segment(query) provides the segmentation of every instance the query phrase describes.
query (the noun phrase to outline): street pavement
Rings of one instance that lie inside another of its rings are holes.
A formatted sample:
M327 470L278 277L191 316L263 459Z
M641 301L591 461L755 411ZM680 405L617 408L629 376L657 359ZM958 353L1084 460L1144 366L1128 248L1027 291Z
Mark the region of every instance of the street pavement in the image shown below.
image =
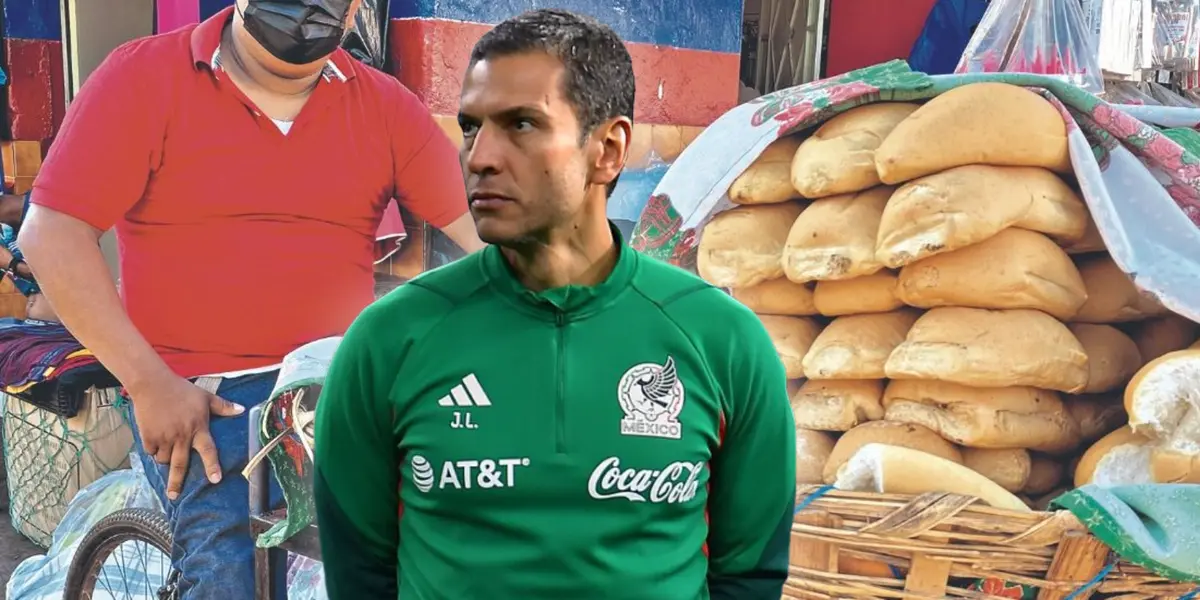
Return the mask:
M28 557L44 553L44 551L28 541L11 526L7 509L0 511L0 600L5 600L5 588L12 572L19 563Z

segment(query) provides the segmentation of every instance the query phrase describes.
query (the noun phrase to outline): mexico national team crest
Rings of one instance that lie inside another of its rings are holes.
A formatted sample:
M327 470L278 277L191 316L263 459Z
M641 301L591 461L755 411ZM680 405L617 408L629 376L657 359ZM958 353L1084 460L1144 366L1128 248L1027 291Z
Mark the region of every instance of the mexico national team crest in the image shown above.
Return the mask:
M681 439L681 428L678 417L683 407L685 393L672 357L668 356L664 364L648 363L639 364L629 369L621 378L618 387L618 397L620 405L626 416L621 422L621 435Z

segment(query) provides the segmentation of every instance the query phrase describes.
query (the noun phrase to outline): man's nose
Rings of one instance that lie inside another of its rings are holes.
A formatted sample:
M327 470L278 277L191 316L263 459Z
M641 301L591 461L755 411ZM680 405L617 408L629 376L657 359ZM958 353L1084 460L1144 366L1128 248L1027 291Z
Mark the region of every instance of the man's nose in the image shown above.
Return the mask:
M501 163L501 159L506 143L501 131L486 122L479 129L467 149L466 168L470 173L480 175L498 171Z

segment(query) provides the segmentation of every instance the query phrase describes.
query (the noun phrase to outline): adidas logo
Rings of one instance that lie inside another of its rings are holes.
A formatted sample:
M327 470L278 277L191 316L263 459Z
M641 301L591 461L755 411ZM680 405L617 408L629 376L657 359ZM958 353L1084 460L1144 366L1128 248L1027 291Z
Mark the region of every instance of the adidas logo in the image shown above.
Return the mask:
M438 402L439 406L448 407L482 407L491 406L490 399L484 391L475 375L473 373L464 377L459 385L455 385L449 394L440 398Z

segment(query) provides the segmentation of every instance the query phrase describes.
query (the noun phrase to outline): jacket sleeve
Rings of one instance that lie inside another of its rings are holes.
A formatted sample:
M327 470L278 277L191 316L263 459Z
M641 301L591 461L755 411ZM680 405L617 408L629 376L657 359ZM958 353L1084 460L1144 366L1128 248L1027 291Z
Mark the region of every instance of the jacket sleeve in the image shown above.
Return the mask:
M333 600L365 598L396 598L398 589L399 499L396 450L392 429L393 417L388 398L395 369L401 357L384 339L396 332L380 321L377 304L367 309L346 333L333 360L318 403L316 419L314 493L328 596Z
M795 499L795 428L787 393L785 372L770 339L761 323L748 310L731 336L729 360L722 370L728 374L726 394L729 405L721 445L713 459L709 503L710 532L708 540L709 562L708 584L711 600L779 600L788 574L790 533Z

